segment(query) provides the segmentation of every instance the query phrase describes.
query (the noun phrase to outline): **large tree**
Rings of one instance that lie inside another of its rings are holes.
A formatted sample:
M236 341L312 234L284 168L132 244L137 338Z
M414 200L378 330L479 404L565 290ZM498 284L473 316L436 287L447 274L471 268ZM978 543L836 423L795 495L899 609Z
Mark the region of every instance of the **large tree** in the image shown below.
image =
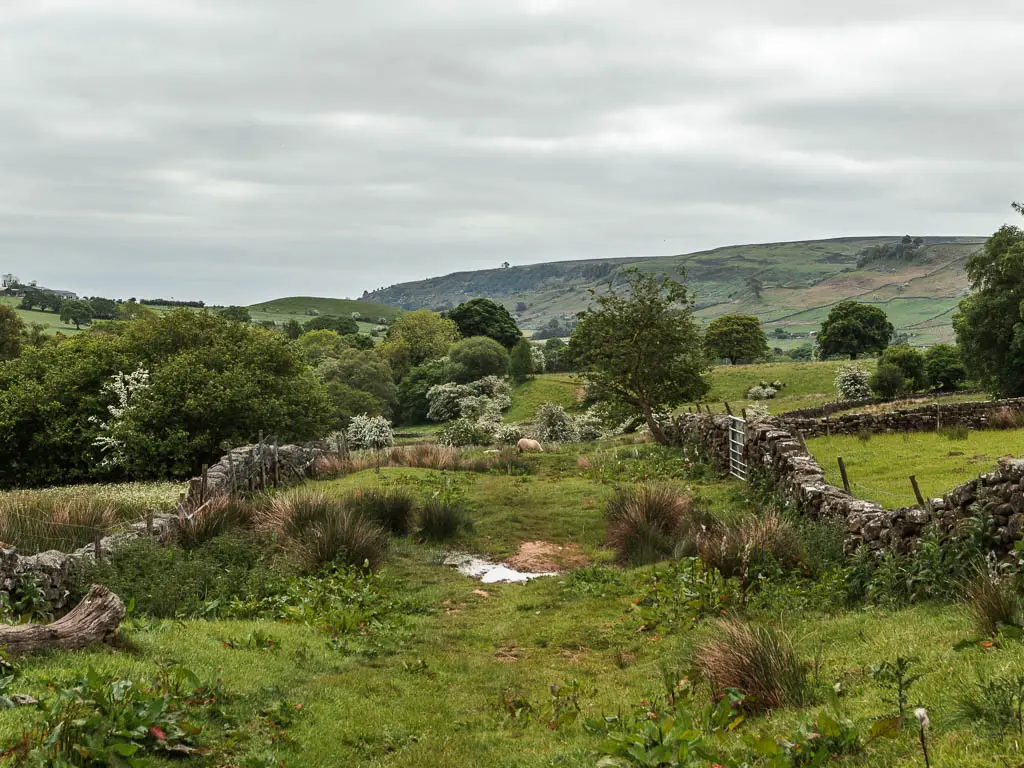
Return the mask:
M973 293L961 301L953 322L967 372L993 393L1005 396L1024 396L1024 304L1024 230L1007 225L999 229L987 242L984 248L968 259L966 269Z
M533 356L530 343L527 339L523 338L513 347L510 358L509 373L514 380L520 383L526 381L534 371L534 365Z
M472 381L488 376L504 376L509 373L510 356L507 350L495 340L485 336L477 336L461 340L452 347L449 355L452 362L463 367L465 381Z
M88 324L92 321L93 315L93 311L91 306L87 301L72 299L62 301L60 307L60 321L66 324L74 324L76 329L80 329L81 325Z
M5 304L0 304L0 361L14 359L20 355L23 341L26 333L26 326L13 308Z
M320 330L326 330L333 331L341 335L353 335L359 333L359 327L357 322L350 317L346 317L326 315L321 315L305 323L304 328L305 332Z
M770 353L767 340L756 316L736 314L715 318L708 326L705 336L705 344L710 356L719 359L726 358L734 365L742 361L751 362Z
M821 326L817 339L822 359L836 355L848 355L852 360L861 355L881 353L888 345L895 331L883 310L877 307L850 300L839 302L834 306Z
M505 307L485 298L476 298L459 305L448 313L448 317L456 324L461 335L465 337L486 336L495 340L507 349L511 349L521 338L522 334L514 319Z
M570 341L570 348L587 382L588 398L643 417L657 441L664 444L668 440L658 418L661 413L705 394L710 388L703 375L708 367L700 328L692 313L692 305L685 285L666 277L659 278L631 270L625 272L626 290L610 282L605 293L595 294L592 307L580 314L580 321Z
M402 378L413 368L426 362L445 356L451 346L459 337L458 329L453 321L429 310L424 309L401 314L389 327L384 343L380 345L379 351L389 362L397 378Z

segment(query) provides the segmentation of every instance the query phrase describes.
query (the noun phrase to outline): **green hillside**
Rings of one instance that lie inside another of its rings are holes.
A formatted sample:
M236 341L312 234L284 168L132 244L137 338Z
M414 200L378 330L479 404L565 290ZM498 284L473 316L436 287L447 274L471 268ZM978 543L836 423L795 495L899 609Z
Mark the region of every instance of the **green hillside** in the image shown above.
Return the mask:
M983 244L984 237L926 237L909 257L865 260L870 249L900 244L900 237L883 236L784 243L732 246L692 254L660 257L562 262L458 273L394 286L364 295L363 299L410 309L425 307L444 310L472 297L483 296L499 301L513 311L523 329L539 329L553 318L568 317L588 306L591 290L621 279L622 268L634 267L646 272L685 276L693 291L699 316L707 319L736 312L757 314L770 332L778 327L804 339L817 328L831 305L848 297L883 307L898 330L910 334L913 343L923 345L951 339L950 319L957 302L968 290L963 269L967 256ZM760 282L760 296L754 289Z
M315 315L350 316L357 311L364 321L360 324L364 331L379 323L382 318L388 324L403 311L398 307L357 300L310 297L287 297L249 306L255 322L268 320L280 323L292 319L305 322Z
M0 303L13 307L17 315L28 325L35 323L43 326L46 334L53 335L59 332L69 336L80 332L74 326L62 323L58 315L52 312L45 312L37 310L23 310L19 308L21 300L17 298L5 297L0 299Z

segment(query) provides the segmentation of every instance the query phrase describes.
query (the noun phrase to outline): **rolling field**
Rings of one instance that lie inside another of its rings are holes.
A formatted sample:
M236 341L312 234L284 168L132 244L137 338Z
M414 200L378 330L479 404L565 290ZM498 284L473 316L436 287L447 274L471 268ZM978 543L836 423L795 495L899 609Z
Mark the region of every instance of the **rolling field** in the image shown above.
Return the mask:
M389 322L394 320L402 311L392 306L354 300L310 297L289 297L256 304L249 307L254 321L269 320L280 323L294 318L300 322L307 322L310 318L309 310L314 310L317 314L350 317L355 311L368 320L359 324L365 332L376 326L378 318L383 318Z
M54 335L60 333L71 335L81 332L72 325L68 325L61 322L58 315L51 312L44 312L37 310L30 311L19 309L21 299L10 297L0 298L0 303L13 307L16 314L28 325L34 323L42 325L48 335Z

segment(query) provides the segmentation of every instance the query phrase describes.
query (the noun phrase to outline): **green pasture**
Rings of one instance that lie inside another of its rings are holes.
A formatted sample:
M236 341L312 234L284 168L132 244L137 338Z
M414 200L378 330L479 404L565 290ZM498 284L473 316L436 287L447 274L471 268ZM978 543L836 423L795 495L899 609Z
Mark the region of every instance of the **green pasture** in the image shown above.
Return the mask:
M836 457L843 457L856 496L879 503L890 509L917 504L908 476L915 475L925 498L937 497L985 472L992 471L1002 456L1024 457L1024 430L1019 430L951 431L823 437L807 440L808 448L825 470L830 484L843 487Z
M60 333L71 335L81 332L72 324L65 324L60 321L59 315L51 312L45 312L38 310L23 310L19 308L21 300L14 297L0 297L0 303L13 307L16 313L26 325L35 323L43 326L46 334L53 335Z

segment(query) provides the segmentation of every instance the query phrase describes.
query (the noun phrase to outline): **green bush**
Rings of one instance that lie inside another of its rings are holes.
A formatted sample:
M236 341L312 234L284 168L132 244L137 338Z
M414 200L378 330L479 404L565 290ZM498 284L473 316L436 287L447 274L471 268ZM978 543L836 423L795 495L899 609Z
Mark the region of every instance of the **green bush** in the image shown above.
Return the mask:
M896 397L905 391L907 383L903 372L899 367L889 364L880 364L870 379L871 390L879 397L889 399Z
M898 344L886 348L879 359L879 369L886 366L893 366L899 370L904 381L904 388L911 391L918 391L924 389L928 386L929 380L926 370L926 359L922 352L905 344Z
M930 347L924 354L926 376L933 386L943 391L953 391L966 381L967 373L958 347L950 344L938 344Z
M72 591L76 599L84 597L92 583L104 584L121 597L124 602L134 604L136 613L161 618L204 615L233 599L265 594L270 590L274 577L266 554L267 544L247 535L227 533L200 544L191 551L172 546L166 547L145 538L119 547L98 564L92 563L82 570Z
M464 380L469 381L480 379L487 376L504 376L508 373L510 364L510 356L506 348L496 341L486 336L474 336L458 342L450 349L449 356L452 362L462 367L464 371Z

